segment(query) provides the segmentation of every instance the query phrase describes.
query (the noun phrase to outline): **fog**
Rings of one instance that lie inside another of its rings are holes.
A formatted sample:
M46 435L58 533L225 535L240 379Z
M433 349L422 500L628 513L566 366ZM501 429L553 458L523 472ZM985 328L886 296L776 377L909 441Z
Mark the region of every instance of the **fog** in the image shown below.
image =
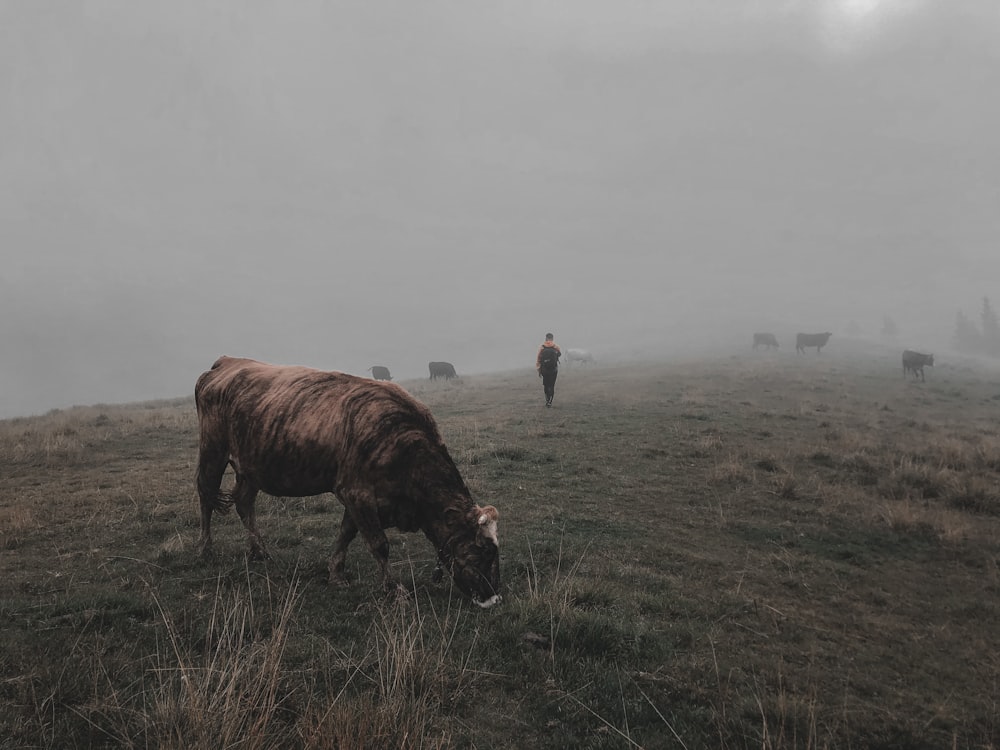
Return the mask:
M546 0L375 2L224 0L49 0L0 3L0 418L74 405L189 395L197 375L223 353L360 373L376 363L390 367L396 379L425 376L428 360L451 360L461 374L530 367L545 332L605 359L749 346L753 330L771 330L786 339L797 330L842 332L852 321L874 339L888 314L900 327L899 343L926 350L947 348L957 309L976 315L983 296L1000 295L1000 11L992 0Z

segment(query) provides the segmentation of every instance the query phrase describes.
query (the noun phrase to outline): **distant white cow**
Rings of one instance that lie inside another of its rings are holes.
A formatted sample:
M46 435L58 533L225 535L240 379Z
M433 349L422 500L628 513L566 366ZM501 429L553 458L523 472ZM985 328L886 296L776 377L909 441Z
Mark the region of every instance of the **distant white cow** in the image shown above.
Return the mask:
M594 359L592 354L588 350L580 349L568 349L566 352L566 356L567 364L579 363L583 364L588 363L593 363Z

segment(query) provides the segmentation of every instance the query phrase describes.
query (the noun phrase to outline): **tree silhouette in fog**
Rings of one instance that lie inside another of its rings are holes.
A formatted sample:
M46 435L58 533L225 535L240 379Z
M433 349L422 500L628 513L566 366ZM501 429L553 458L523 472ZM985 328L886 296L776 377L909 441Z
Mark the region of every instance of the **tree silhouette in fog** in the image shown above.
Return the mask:
M1000 323L998 319L996 311L992 308L988 297L984 297L981 311L983 352L994 357L1000 356Z
M981 329L960 309L956 314L955 330L953 336L953 345L956 350L964 353L986 355L994 357L1000 357L1000 319L991 304L989 298L984 296L980 313Z

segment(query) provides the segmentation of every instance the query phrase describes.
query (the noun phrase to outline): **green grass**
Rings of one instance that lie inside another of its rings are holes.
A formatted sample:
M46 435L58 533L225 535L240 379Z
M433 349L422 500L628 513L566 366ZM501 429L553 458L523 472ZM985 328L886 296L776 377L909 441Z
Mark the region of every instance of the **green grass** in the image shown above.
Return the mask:
M541 408L541 388L531 371L463 378L461 383L403 383L435 413L447 443L477 499L498 506L505 598L501 605L481 612L447 585L432 585L433 551L423 537L390 532L392 563L413 593L404 603L383 598L371 556L356 542L347 560L348 589L327 586L326 563L342 512L334 497L258 499L259 522L274 558L248 563L244 531L233 514L216 519L216 557L205 562L194 551L200 522L193 482L198 430L192 400L77 408L0 424L0 748L148 747L321 748L891 748L997 748L1000 743L1000 433L997 374L984 366L936 367L925 384L902 381L894 357L831 349L819 357L772 353L693 361L563 370L553 410Z

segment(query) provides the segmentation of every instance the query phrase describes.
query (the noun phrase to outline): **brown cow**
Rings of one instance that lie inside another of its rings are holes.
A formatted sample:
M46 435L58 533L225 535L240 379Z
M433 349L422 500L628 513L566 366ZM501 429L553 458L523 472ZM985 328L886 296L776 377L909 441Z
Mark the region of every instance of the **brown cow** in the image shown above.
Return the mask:
M329 563L330 581L344 583L344 564L348 545L359 531L377 562L387 592L399 587L390 574L385 528L396 527L403 531L421 530L434 546L439 562L451 573L458 587L483 608L501 601L496 508L476 506L427 409L395 384L303 367L270 365L252 360L222 356L196 382L195 397L201 432L197 476L202 518L201 548L206 555L211 549L211 517L214 510L224 512L233 504L248 532L252 557L267 556L255 519L254 502L259 490L278 496L308 496L333 491L345 508L339 536ZM231 493L219 492L227 464L235 469L235 485Z

